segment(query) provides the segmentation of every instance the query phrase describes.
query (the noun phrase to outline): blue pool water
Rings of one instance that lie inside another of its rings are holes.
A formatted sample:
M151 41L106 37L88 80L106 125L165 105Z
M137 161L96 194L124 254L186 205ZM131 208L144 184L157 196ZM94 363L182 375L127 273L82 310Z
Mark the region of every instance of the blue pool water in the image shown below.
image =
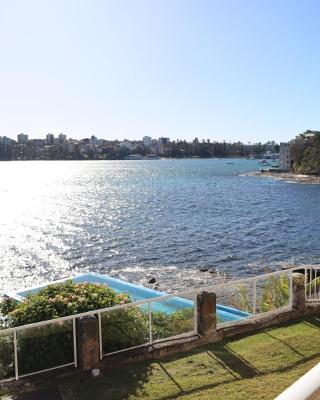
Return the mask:
M80 274L74 277L66 278L56 282L61 282L70 279L77 283L87 282L92 283L105 284L119 293L128 293L132 301L138 301L162 296L166 294L166 293L158 291L138 285L97 273L89 273L87 274ZM194 301L180 297L174 297L167 300L152 303L152 311L160 311L170 313L180 309L191 308L193 307ZM249 317L251 314L229 307L223 306L218 304L217 309L218 317L220 322L227 322L235 321ZM48 284L43 285L37 286L17 291L8 291L3 294L21 301L29 294L36 292Z

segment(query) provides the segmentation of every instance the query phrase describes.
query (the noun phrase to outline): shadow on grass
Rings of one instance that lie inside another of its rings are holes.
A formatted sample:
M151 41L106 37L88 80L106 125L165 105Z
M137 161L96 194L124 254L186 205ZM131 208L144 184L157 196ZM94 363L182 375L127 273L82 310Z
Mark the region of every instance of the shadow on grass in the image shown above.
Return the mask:
M230 349L227 345L225 345L222 352L219 352L219 356L220 360L224 362L226 366L229 366L229 370L232 370L235 374L241 378L251 378L261 373L260 371L254 367L251 363L239 354Z
M213 353L207 352L208 355L214 359L228 371L232 377L219 382L211 383L197 387L188 390L184 390L182 386L178 385L180 392L174 395L165 395L165 394L161 397L157 398L157 400L169 400L178 399L179 397L194 394L202 391L209 390L222 385L230 384L235 381L240 381L244 379L251 379L259 376L261 377L269 375L271 373L275 372L279 373L291 371L293 368L303 364L314 359L316 359L320 356L320 352L309 357L305 357L292 364L285 366L282 368L278 368L274 371L260 372L254 368L247 364L247 362L243 362L242 357L238 357L239 355L234 354L233 362L231 362L231 358L229 354L227 357L229 364L230 362L230 367L225 364L226 357L220 353L218 357ZM176 379L170 375L170 378L176 383ZM234 362L239 363L238 365L232 363ZM224 357L224 361L220 360ZM238 373L241 376L237 376Z
M62 391L66 391L71 392L70 399L75 400L85 400L89 399L100 400L104 399L113 400L126 399L141 392L144 388L149 379L149 375L152 375L154 367L149 363L143 363L117 369L113 371L109 371L97 378L89 377L86 375L71 384L71 388L68 381L62 384Z
M320 356L320 352L308 356L304 356L289 345L268 332L264 332L274 341L279 341L285 345L290 352L294 352L300 359L293 361L292 359L280 367L273 370L263 371L258 370L250 361L229 347L227 342L205 346L183 354L167 357L162 361L138 364L115 370L99 378L93 379L86 377L77 384L73 384L73 399L91 399L100 400L105 399L112 400L127 399L135 396L143 398L155 398L159 400L170 400L212 389L235 382L240 382L245 379L267 376L273 373L285 373L309 361L316 359ZM206 371L199 378L199 383L195 378L192 383L186 378L182 378L184 365L183 359L185 355L191 356L204 355L212 360L227 372L219 375L218 380L216 375L206 375ZM179 373L171 373L169 362L182 360ZM157 390L153 388L151 384L146 385L152 378L152 373L162 371L163 375L155 377ZM166 384L170 381L171 385ZM268 365L268 359L265 364Z
M320 329L320 318L315 318L317 317L313 318L307 321L304 321L304 325L305 324L310 327L317 329Z
M288 354L294 352L299 358L294 360L290 359L279 368L263 371L259 370L248 360L229 346L230 341L204 346L185 353L167 357L161 361L153 361L131 365L108 372L97 378L90 378L86 375L76 381L66 381L62 385L62 389L71 388L72 395L65 398L76 400L92 399L97 400L124 400L132 397L151 398L159 400L167 400L178 399L183 396L195 394L221 386L227 385L247 379L253 379L257 377L263 377L273 373L285 373L309 361L316 360L320 355L320 351L309 356L304 356L289 345L272 334L272 330L266 330L263 332L273 340L283 343L288 350ZM199 381L195 373L192 383L183 373L183 369L186 368L186 373L192 374L193 371L186 367L187 361L184 357L199 356L211 361L203 373L198 371ZM320 329L317 325L320 320L316 318L301 320L311 328ZM169 364L173 361L180 361L179 368L171 369ZM220 370L211 375L206 373L209 369ZM266 367L269 359L265 359ZM212 368L212 360L216 366ZM226 371L221 374L221 368ZM255 356L259 359L259 353Z
M157 400L170 400L177 399L182 396L189 395L206 390L212 389L216 387L244 379L252 378L260 374L260 372L253 365L240 355L231 350L227 345L222 347L206 351L206 354L229 373L229 377L219 381L210 383L189 389L184 389L181 384L179 384L176 378L166 368L164 363L159 362L158 364L163 371L171 381L177 388L179 392L172 395L167 395L163 392L163 396L157 398ZM169 361L179 360L180 356L175 356L167 359ZM195 355L203 352L203 350L197 349L192 352Z
M176 381L172 375L172 373L171 375L160 361L158 364L162 370L168 377L176 386L179 390L182 393L180 394L185 394L185 392L178 382Z
M290 363L274 371L261 372L243 357L224 345L219 348L215 348L207 349L205 354L227 371L228 375L218 381L215 381L215 376L208 375L207 383L196 386L196 381L194 387L184 387L184 382L181 382L181 375L177 376L168 370L166 363L181 359L183 355L168 358L163 362L153 362L130 366L110 372L106 372L106 375L96 378L89 378L86 376L81 380L72 384L72 396L67 398L71 400L85 400L89 399L100 400L124 400L135 396L143 398L153 398L159 400L171 400L213 389L220 386L231 384L236 381L240 382L245 379L252 379L256 377L262 377L274 372L280 373L289 371L293 368L319 357L320 353L307 357L303 357L294 363ZM152 397L152 385L146 387L155 369L163 371L163 377L156 379L157 384L162 390L161 394L157 393L156 397ZM168 393L168 387L164 377L165 376L173 385ZM196 350L191 353L196 356L205 350ZM177 389L172 391L172 387ZM65 385L70 386L67 382Z
M304 357L305 356L301 353L284 341L276 337L269 332L267 331L263 332L268 336L277 341L281 343L287 347L289 349L300 357Z
M289 352L293 352L299 358L294 361L288 357L288 362L277 368L265 371L260 371L251 363L240 354L237 353L229 347L227 342L206 346L198 349L194 349L189 355L196 355L204 352L217 363L228 372L230 377L218 382L214 382L214 377L208 380L208 384L203 385L189 389L184 388L182 383L178 384L179 393L174 396L166 396L165 394L157 400L166 400L177 399L182 396L189 395L203 391L212 389L216 387L245 379L252 379L256 377L262 377L274 373L285 373L306 363L319 358L320 351L308 356L304 355L287 343L272 334L272 329L268 329L263 332L273 340L280 342L285 345ZM297 322L303 323L313 328L320 329L320 318L307 318ZM184 355L169 357L167 361L177 360ZM177 378L167 373L173 382L177 383ZM285 324L281 326L290 326L293 322ZM268 360L266 360L266 365L268 364Z
M9 399L12 400L62 400L62 398L59 390L58 387L49 387L51 388L37 390L26 393L21 393L12 395Z

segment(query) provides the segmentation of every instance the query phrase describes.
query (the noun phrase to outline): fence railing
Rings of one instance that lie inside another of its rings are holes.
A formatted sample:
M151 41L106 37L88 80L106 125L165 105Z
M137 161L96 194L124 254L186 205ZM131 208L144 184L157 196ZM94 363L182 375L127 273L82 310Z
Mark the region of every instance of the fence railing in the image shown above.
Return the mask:
M46 321L0 330L0 382L16 379L69 366L77 367L77 347L76 322L79 318L93 315L98 317L99 328L100 356L101 360L104 355L131 349L184 334L196 334L197 317L196 296L197 290L191 291L148 299L68 316ZM66 324L70 325L68 331Z
M76 316L69 316L67 317L11 328L0 330L0 382L1 382L28 376L72 365L77 367L76 328Z
M235 324L249 318L253 318L259 315L277 310L286 310L292 308L292 275L294 268L281 271L273 272L261 275L229 282L202 289L216 292L217 299L217 306L218 326L224 326L227 324Z
M100 359L108 355L174 338L198 333L198 312L197 295L201 292L206 291L216 293L217 304L216 309L218 327L228 324L236 324L248 318L254 318L258 315L276 310L286 310L292 308L292 274L295 268L271 273L184 292L157 297L97 310L17 327L0 330L0 381L14 379L68 366L77 367L77 319L87 316L96 316L98 320L99 331Z
M311 304L319 304L320 302L320 266L315 266L311 265L306 267L305 268L305 293L306 301Z
M195 334L197 331L197 291L193 290L176 294L147 299L139 302L129 303L104 310L98 313L100 337L100 359L104 356L136 348L147 345L151 345L158 342L186 334Z

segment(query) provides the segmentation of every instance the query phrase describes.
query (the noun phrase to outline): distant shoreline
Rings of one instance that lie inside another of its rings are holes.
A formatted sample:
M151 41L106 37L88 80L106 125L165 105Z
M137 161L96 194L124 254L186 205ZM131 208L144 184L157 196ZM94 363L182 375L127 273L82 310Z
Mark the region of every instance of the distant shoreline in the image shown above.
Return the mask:
M203 157L198 156L184 157L167 157L163 156L153 157L144 156L140 160L139 158L135 159L134 158L130 159L124 158L78 158L70 159L66 158L66 159L61 158L57 159L20 159L0 160L0 162L6 162L17 161L21 162L30 161L146 161L169 160L196 160L219 159L247 159L246 157L238 156L225 156Z
M278 180L284 180L288 182L291 182L305 184L320 184L320 177L318 176L306 175L302 175L296 174L289 172L281 172L283 173L265 171L263 172L253 172L245 174L247 176L254 176L259 177L272 178Z

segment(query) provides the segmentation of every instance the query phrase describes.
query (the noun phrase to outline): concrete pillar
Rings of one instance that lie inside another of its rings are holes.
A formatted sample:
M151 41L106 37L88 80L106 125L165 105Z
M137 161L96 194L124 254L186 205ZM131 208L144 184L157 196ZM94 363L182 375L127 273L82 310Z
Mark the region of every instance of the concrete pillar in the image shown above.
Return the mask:
M99 367L100 360L99 341L99 330L98 319L93 315L91 316L87 316L77 319L77 346L78 364L82 369L86 371L94 369Z
M300 311L304 310L306 305L305 298L305 278L304 274L300 273L294 272L292 276L293 279L292 284L292 303L293 309Z
M216 294L212 292L200 292L197 296L197 305L198 317L197 326L198 334L205 336L213 334L216 328Z

